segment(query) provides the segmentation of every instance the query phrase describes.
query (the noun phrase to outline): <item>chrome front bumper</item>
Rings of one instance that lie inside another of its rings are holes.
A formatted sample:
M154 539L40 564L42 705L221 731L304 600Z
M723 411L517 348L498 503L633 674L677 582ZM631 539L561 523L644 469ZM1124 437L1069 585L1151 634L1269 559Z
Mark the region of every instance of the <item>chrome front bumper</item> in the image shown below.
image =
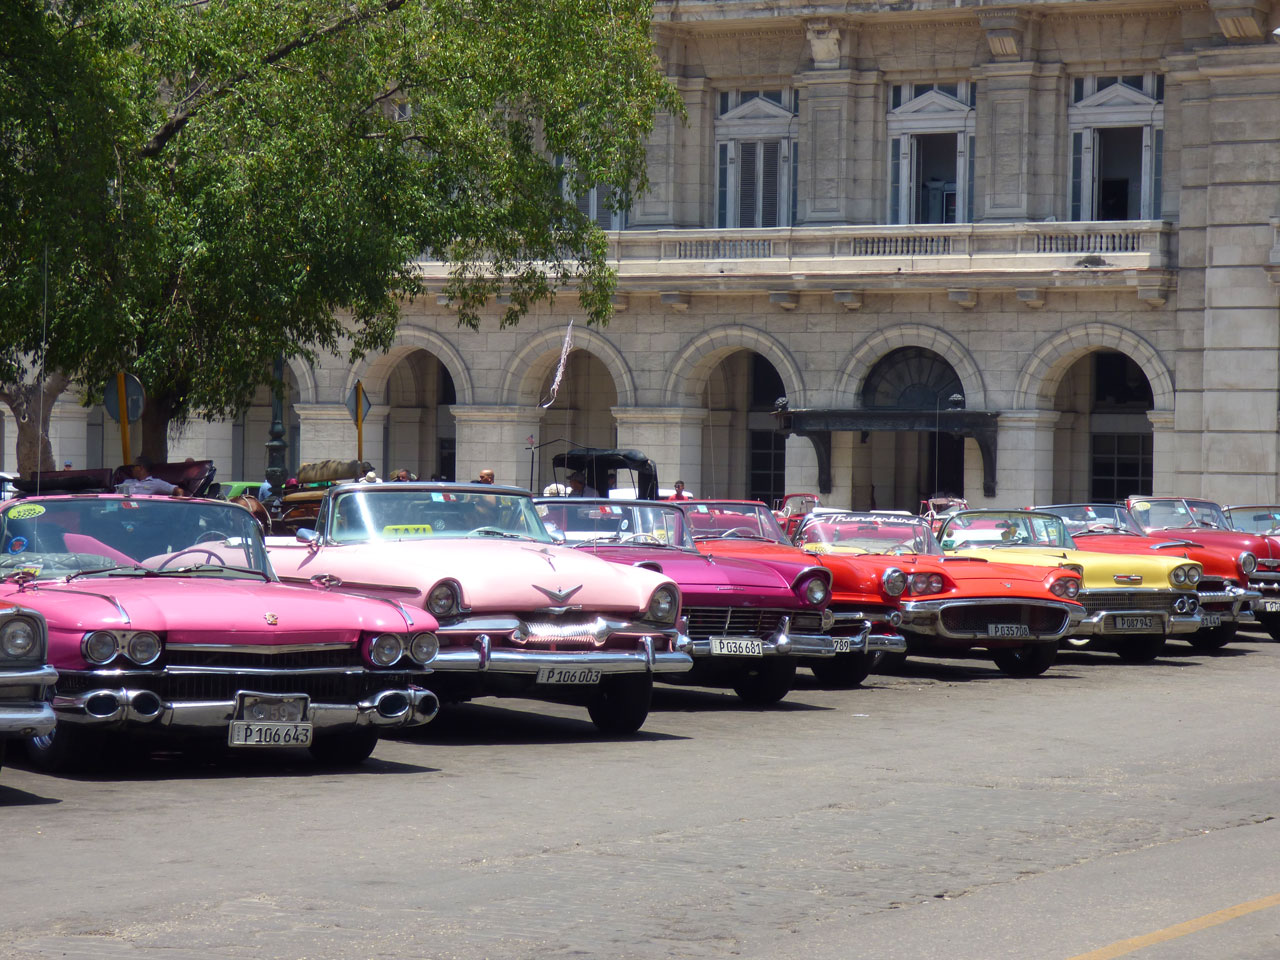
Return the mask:
M777 630L767 638L751 635L716 634L705 639L689 639L689 652L695 658L717 658L734 656L711 653L712 640L727 640L761 642L763 656L799 656L825 658L835 656L835 646L831 637L825 634L799 634L790 632L790 616L784 616Z
M599 669L603 675L638 673L679 673L691 670L692 662L688 651L692 641L674 628L663 630L623 621L596 620L602 639L614 633L639 634L634 650L614 648L553 651L506 646L512 633L528 629L524 622L514 617L486 617L468 619L442 627L436 632L442 647L429 666L436 672L487 672L533 675L545 667L585 666ZM672 651L656 650L658 638L671 641Z
M1205 617L1212 616L1219 616L1222 623L1250 623L1257 622L1253 612L1255 603L1262 599L1260 591L1229 586L1225 591L1203 592L1197 593L1202 613ZM1205 610L1207 604L1230 604L1228 609Z
M46 691L57 681L58 673L52 666L41 665L32 667L0 671L0 738L40 736L46 735L53 730L56 719L53 709L45 700ZM18 696L10 698L16 692Z
M897 609L879 614L869 614L858 611L834 612L833 635L839 635L848 630L856 630L858 634L848 637L851 641L850 653L906 653L907 643L905 637L886 628L894 628L902 623L902 615Z
M1097 613L1085 618L1070 633L1077 636L1127 636L1160 632L1166 636L1193 633L1201 628L1201 615L1198 609L1194 614L1182 615L1147 609L1132 610L1110 610ZM1150 628L1119 628L1113 619L1118 616L1151 617L1154 625Z
M933 637L973 642L986 641L1008 641L1047 642L1056 641L1069 634L1074 626L1082 620L1082 613L1066 604L1047 600L1007 598L965 598L959 599L917 600L905 601L901 603L902 626L911 632ZM1028 632L1022 635L993 636L988 632L959 632L947 629L941 615L946 608L988 606L993 604L1040 607L1059 611L1063 617L1063 626L1060 630L1044 633Z
M150 691L124 687L98 689L70 695L54 695L52 708L59 721L94 726L101 729L150 728L178 732L222 732L235 717L237 700L167 702ZM429 689L387 689L355 704L337 704L309 701L306 720L317 730L369 726L388 729L418 726L433 720L439 708L438 698ZM240 693L256 693L247 688Z

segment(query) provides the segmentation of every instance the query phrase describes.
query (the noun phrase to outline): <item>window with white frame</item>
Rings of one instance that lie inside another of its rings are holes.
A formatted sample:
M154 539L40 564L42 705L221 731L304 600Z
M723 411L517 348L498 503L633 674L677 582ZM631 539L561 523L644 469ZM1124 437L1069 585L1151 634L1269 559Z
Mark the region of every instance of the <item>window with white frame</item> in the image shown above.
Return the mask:
M890 179L887 216L889 223L947 223L968 222L973 219L975 114L976 85L970 81L901 83L891 85L888 121Z
M597 184L584 193L577 194L574 198L579 212L596 223L603 231L624 229L626 225L626 211L622 208L622 199L611 187Z
M716 226L722 228L775 227L793 225L796 216L798 143L795 138L798 92L785 88L775 89L723 91L718 94L718 115L715 122L716 202Z
M1128 75L1100 75L1073 78L1068 117L1071 150L1069 218L1076 221L1105 220L1148 220L1161 218L1163 178L1164 76L1147 73Z

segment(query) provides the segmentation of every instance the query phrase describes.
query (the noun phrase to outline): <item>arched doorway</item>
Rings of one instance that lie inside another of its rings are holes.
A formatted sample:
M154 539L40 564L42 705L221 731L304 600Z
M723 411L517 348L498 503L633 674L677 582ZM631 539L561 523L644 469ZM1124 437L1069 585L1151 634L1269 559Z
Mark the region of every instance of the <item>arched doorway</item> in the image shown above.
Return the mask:
M383 429L383 458L380 474L388 478L401 468L422 479L436 478L455 481L456 434L454 420L448 408L457 402L455 384L447 368L434 354L425 349L414 349L399 358L387 376L384 395L388 410Z
M589 350L577 349L569 353L559 386L541 421L541 446L537 452L538 465L534 482L535 489L540 492L547 484L565 479L553 470L552 461L555 455L579 447L614 448L617 442L617 430L612 408L618 404L618 391L613 376L603 361ZM540 395L542 404L551 399L558 364L553 364L542 381Z
M869 410L915 411L927 422L932 414L936 429L863 432L855 441L854 470L854 503L881 509L916 510L921 500L938 494L964 497L964 437L938 429L942 412L964 407L966 401L962 381L954 368L942 355L922 347L908 346L892 350L874 363L861 389L862 407Z
M1055 500L1062 501L1109 501L1153 492L1153 430L1147 415L1154 405L1151 383L1135 361L1119 351L1096 350L1075 361L1063 376L1056 394L1054 408L1061 413L1055 429Z
M780 372L766 357L754 351L742 349L726 355L711 371L704 393L704 405L709 413L703 429L702 489L693 492L698 496L752 499L772 503L785 495L785 436L778 432L774 411L776 402L787 394Z

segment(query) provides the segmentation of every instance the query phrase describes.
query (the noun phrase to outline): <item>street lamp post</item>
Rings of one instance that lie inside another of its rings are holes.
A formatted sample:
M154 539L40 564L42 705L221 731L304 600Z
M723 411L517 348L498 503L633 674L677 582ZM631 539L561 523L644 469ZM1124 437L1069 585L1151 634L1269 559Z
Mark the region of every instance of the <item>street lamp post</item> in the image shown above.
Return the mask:
M936 496L940 493L939 488L940 432L940 410L943 399L939 394L935 401L935 481L932 496ZM962 409L964 402L964 398L960 393L956 393L947 398L949 410Z
M267 451L267 466L264 476L271 485L272 497L278 500L281 495L287 476L285 457L287 446L283 421L284 355L277 355L273 363L273 375L275 386L272 392L272 421L269 428L269 439L265 444Z

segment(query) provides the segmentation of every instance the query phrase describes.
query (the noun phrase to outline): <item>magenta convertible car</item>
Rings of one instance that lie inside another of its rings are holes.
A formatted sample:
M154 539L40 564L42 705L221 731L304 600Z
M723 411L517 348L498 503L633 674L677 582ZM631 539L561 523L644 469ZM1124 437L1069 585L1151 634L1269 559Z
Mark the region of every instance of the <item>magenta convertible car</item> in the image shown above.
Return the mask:
M430 685L444 702L484 696L520 697L583 705L598 728L610 734L634 733L648 716L654 676L686 672L693 664L678 628L682 596L672 577L642 568L625 569L556 542L542 522L527 491L500 486L439 483L353 483L327 489L313 529L299 529L296 538L269 538L271 561L283 580L325 583L335 590L388 599L429 613L439 621L440 651Z
M50 664L58 670L52 701L57 727L26 741L32 762L47 769L67 769L102 763L112 741L183 743L202 738L236 749L306 747L321 762L343 765L361 762L373 751L380 731L426 723L437 713L438 700L422 683L438 650L433 618L392 603L339 596L318 588L282 585L270 569L257 523L245 508L221 502L145 496L69 495L10 500L0 510L0 599L37 611L48 623Z
M704 556L696 549L683 511L673 503L570 498L540 499L538 509L549 529L580 549L617 564L654 570L674 579L684 595L684 614L695 667L688 673L665 678L668 682L731 687L747 704L768 705L784 698L794 683L798 658L835 657L835 647L829 633L833 620L829 610L831 571L807 561L760 563L745 559Z

